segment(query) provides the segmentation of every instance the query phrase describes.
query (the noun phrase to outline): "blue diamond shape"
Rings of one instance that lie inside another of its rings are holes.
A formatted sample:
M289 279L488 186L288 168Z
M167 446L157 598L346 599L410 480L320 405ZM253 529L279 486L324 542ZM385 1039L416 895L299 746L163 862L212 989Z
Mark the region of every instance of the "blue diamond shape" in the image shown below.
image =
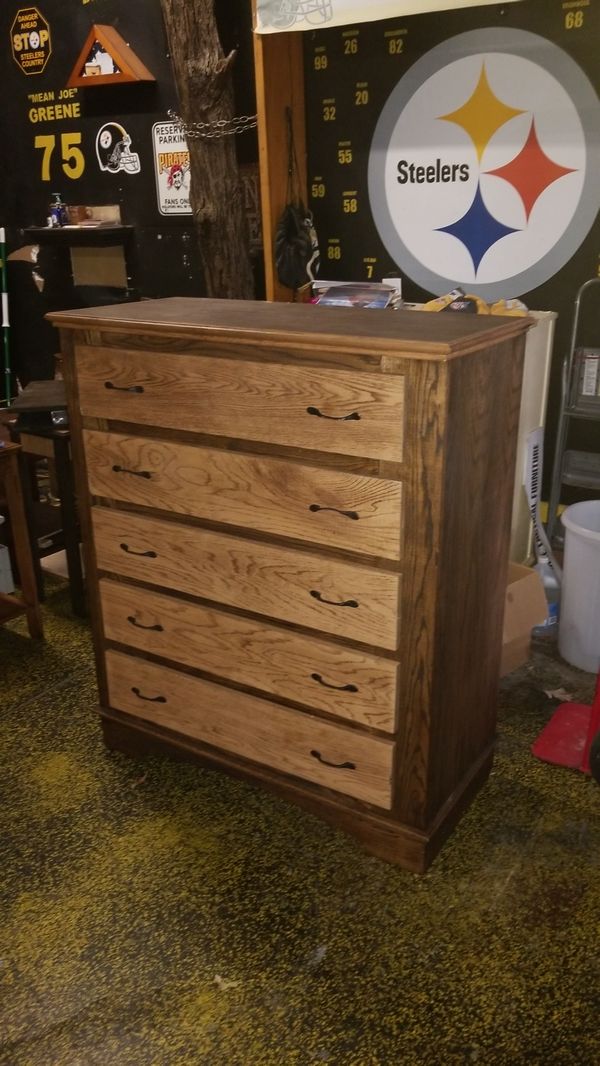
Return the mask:
M462 218L448 226L439 228L438 232L445 232L455 237L463 243L471 256L476 274L483 258L489 249L505 236L518 231L505 226L492 216L488 210L481 195L479 182L473 203L467 212Z

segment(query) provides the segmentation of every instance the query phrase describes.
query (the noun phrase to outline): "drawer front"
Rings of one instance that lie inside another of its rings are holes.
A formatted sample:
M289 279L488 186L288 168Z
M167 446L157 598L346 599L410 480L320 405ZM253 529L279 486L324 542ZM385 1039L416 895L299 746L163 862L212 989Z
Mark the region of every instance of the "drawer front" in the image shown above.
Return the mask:
M356 456L402 462L404 415L404 378L395 376L282 364L250 362L228 358L147 353L94 347L77 347L77 363L82 414L144 425L165 427Z
M98 567L104 570L213 601L387 649L398 648L400 576L361 566L324 558L312 553L257 543L247 539L106 508L94 507L92 513Z
M249 695L114 651L108 651L106 657L109 698L112 707L206 743L214 747L387 809L391 807L394 742L339 726Z
M105 634L107 639L136 648L253 688L387 732L395 730L398 664L357 650L330 643L155 592L102 578L100 589Z
M308 466L298 463L112 433L84 431L90 490L97 495L242 527L397 560L400 556L401 483Z

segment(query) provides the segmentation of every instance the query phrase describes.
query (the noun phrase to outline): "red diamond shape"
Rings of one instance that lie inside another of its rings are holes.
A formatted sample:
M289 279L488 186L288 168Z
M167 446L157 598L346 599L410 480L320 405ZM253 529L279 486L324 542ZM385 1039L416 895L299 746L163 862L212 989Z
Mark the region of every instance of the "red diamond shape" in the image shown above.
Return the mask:
M485 173L500 177L512 184L522 199L528 221L535 203L543 192L556 181L567 174L574 172L574 168L566 168L557 164L546 155L539 143L535 126L535 120L532 120L529 136L521 152L509 163L502 167Z

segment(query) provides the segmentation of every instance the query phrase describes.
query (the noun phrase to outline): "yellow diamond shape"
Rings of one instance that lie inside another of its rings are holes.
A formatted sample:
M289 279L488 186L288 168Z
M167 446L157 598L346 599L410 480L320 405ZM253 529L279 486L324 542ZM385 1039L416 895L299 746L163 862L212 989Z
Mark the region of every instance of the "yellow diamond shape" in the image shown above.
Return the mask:
M455 123L463 128L467 132L474 142L479 160L491 138L498 129L513 117L524 113L523 110L515 109L503 103L494 93L489 84L484 64L483 64L478 84L474 92L467 102L458 110L443 116L437 116L442 120Z

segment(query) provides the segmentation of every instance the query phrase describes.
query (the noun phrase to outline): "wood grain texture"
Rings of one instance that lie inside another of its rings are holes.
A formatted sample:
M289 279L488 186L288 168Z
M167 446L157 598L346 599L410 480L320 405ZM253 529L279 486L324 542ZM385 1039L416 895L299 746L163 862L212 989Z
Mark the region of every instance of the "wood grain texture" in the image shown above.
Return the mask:
M132 350L150 353L162 353L166 350L173 353L190 355L197 358L216 350L224 357L261 363L275 362L284 363L296 363L300 366L330 367L334 369L358 370L367 372L378 371L384 354L371 347L346 349L341 339L337 346L317 344L311 337L297 336L290 340L284 335L272 334L241 339L235 334L224 332L217 337L198 335L193 332L168 334L142 331L133 333L116 328L112 330L89 328L84 332L79 332L78 336L84 338L87 345L113 349Z
M350 473L362 474L373 477L381 477L391 481L403 481L406 473L405 464L325 452L316 452L305 448L301 449L255 441L241 440L234 437L227 437L225 445L228 452L238 452L255 456L264 455L273 458L274 455L281 460L288 460L323 469L335 469ZM212 435L153 426L151 431L153 440L162 440L200 447L223 449L223 438ZM106 420L85 416L82 421L83 428L87 430L110 429L111 432L126 436L138 433L140 429L132 424L114 419L108 424Z
M391 806L394 744L390 741L351 730L234 690L227 690L210 682L109 649L106 654L110 706L224 750L236 753L254 762L271 766L287 774L316 783L384 808Z
M227 772L234 776L259 785L285 800L294 803L321 819L353 836L368 853L415 873L425 872L473 798L486 780L492 764L492 753L488 751L483 759L474 765L462 785L425 832L402 823L388 812L365 807L357 801L334 792L314 789L307 783L284 778L275 771L247 763L235 756L222 751L207 751L191 738L171 733L152 723L142 722L120 712L101 708L101 722L105 743L110 750L116 750L137 758L167 754L172 758Z
M494 742L505 600L524 346L524 337L507 346L489 348L473 361L456 363L450 368L443 493L444 526L440 550L436 626L436 645L432 676L427 794L427 815L430 820L471 766Z
M168 751L253 779L355 835L372 853L415 870L424 870L487 774L492 757L520 375L527 320L393 312L375 317L369 311L178 299L57 315L72 379L71 404L80 405L70 337L96 351L82 354L90 485L99 503L91 509L96 551L90 553L90 586L93 596L100 570L116 698L101 695L106 742L127 751ZM368 404L396 413L401 436L378 441L376 434L352 453L341 422L337 440L298 437L293 404L312 406L313 389L325 383L335 419L350 396L360 403L368 381ZM135 414L138 395L119 392L133 383L148 389L148 423ZM130 679L132 669L146 682L167 685L164 705ZM186 376L200 396L209 391L214 401L199 414L182 384ZM94 633L102 682L104 633L99 614ZM116 401L106 409L102 374L110 372ZM309 509L312 503L358 513L360 518ZM323 760L353 762L361 771L325 766ZM315 731L332 749L306 748ZM284 419L273 416L273 406L291 397ZM163 388L178 399L170 413L161 397ZM87 495L85 459L79 442L78 463ZM353 699L367 685L370 697L357 709ZM72 412L74 436L80 438L81 414ZM349 671L359 692L342 691ZM361 746L355 758L347 754L351 742ZM155 422L145 438L138 427ZM395 449L403 437L402 462Z
M280 346L284 341L298 350L316 348L387 354L392 357L441 360L460 357L467 353L511 339L525 332L531 323L525 318L494 317L463 314L439 314L415 311L396 311L374 316L371 309L322 307L317 305L265 303L252 301L220 300L175 297L105 307L51 313L47 318L59 328L115 330L125 333L159 333L163 337L191 335L204 344L219 341L231 342L234 331L237 343L254 342L264 346L272 342Z
M407 383L407 462L405 543L401 610L406 641L402 646L403 668L400 685L396 808L395 812L402 822L425 829L428 821L427 809L429 750L431 731L431 702L436 633L437 593L441 536L443 523L442 497L447 401L448 364L414 363Z
M303 203L307 203L306 188L306 161L304 100L303 40L297 33L277 33L277 40L267 35L253 34L257 106L262 234L267 300L293 301L294 292L279 282L272 252L278 220L287 201L289 158L285 112L286 107L290 108L299 171L298 180Z
M389 381L378 374L248 361L225 357L217 350L209 348L201 358L167 353L153 353L88 346L76 350L81 410L84 415L121 421L139 425L166 427L228 437L401 462L402 457L404 381L401 376Z
M100 569L258 614L391 650L398 648L400 622L398 608L401 580L399 575L323 557L312 553L259 543L244 538L103 507L94 507L92 515L98 565ZM336 606L351 601L358 606ZM153 558L142 553L153 552ZM319 592L318 600L311 592Z
M399 559L401 546L401 483L262 457L257 457L113 433L83 431L90 491L95 495L245 528L258 530L395 560Z
M292 631L230 614L146 589L132 587L120 582L101 579L100 590L106 639L272 694L385 732L395 731L398 664L355 649L304 636Z

